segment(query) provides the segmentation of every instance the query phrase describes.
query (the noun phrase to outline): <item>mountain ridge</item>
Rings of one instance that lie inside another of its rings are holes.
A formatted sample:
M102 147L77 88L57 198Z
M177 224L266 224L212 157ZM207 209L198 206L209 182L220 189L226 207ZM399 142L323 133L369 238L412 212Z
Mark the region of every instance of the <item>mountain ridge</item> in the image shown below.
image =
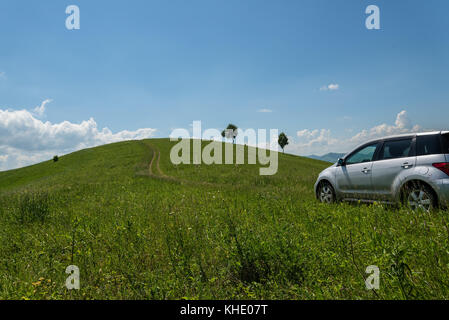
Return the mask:
M307 156L307 157L312 159L324 161L333 163L337 162L338 159L344 157L345 153L339 153L331 152L321 156L315 155L311 155Z

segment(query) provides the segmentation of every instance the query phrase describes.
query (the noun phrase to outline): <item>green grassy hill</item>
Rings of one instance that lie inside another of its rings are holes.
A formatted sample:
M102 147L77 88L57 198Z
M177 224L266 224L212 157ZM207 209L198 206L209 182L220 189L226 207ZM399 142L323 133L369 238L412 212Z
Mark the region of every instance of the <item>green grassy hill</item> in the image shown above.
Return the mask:
M318 174L328 163L290 155L279 154L279 172L273 176L259 176L259 165L173 165L168 157L173 144L165 138L117 143L80 151L61 157L58 162L49 161L25 168L0 173L0 299L324 299L354 299L449 298L449 232L447 211L413 214L401 209L390 209L377 205L321 205L314 199L313 184ZM376 292L365 290L365 268L376 264L380 269L380 289ZM65 268L73 264L80 268L80 290L67 290Z

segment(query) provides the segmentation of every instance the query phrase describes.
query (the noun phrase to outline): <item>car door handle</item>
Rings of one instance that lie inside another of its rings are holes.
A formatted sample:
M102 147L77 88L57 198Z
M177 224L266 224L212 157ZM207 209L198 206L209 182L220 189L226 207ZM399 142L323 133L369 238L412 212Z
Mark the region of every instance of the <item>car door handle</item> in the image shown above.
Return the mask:
M365 168L361 171L366 174L367 174L371 172L371 170L367 168Z
M404 163L403 163L401 167L405 169L411 168L413 165L414 164Z

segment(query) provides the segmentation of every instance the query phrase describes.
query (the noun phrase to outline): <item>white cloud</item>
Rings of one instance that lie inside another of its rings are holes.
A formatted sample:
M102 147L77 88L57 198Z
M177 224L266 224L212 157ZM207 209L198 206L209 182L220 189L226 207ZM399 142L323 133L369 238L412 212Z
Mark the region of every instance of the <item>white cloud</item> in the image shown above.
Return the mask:
M326 129L321 129L309 130L305 129L297 132L297 136L298 140L293 139L292 143L287 146L286 150L293 149L304 155L308 155L310 152L314 153L320 150L327 150L334 145L338 143L338 139L332 138L330 130Z
M6 77L6 73L4 72L0 72L0 79L5 79Z
M274 112L270 109L262 108L264 109L260 109L256 112L265 113L269 113Z
M99 129L95 120L91 118L78 124L65 121L58 123L44 122L36 118L30 111L24 110L4 110L0 109L0 157L2 157L0 163L0 170L10 169L46 160L56 154L60 155L86 148L119 141L150 138L154 135L156 129L150 128L145 128L134 131L130 131L126 130L114 133L108 128ZM45 111L45 100L38 109Z
M351 138L350 141L354 143L361 143L367 140L390 135L403 134L403 133L416 132L423 130L421 126L418 125L412 126L410 119L408 117L407 112L404 110L397 114L395 123L394 125L382 124L374 127L368 130L363 130Z
M334 91L339 90L340 87L339 84L334 84L332 83L326 86L321 87L320 90L323 91Z
M347 152L358 145L368 140L386 136L413 132L424 131L422 127L418 125L413 125L408 117L407 112L404 110L397 114L395 123L391 125L384 123L361 131L351 137L344 139L338 139L332 136L331 131L327 129L317 129L311 130L305 129L297 132L297 139L293 138L291 143L286 147L286 151L302 155L306 155L317 154L321 155L331 152Z
M38 106L33 110L35 115L39 116L40 118L45 112L45 108L48 103L52 102L52 99L47 99L43 101L40 106Z

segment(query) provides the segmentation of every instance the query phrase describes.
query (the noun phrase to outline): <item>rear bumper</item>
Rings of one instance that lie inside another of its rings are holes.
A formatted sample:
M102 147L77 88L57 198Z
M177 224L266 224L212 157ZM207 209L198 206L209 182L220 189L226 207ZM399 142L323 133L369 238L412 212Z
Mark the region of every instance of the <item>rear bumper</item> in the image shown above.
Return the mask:
M446 207L449 207L449 179L440 179L435 181L436 191L437 191L440 204Z

